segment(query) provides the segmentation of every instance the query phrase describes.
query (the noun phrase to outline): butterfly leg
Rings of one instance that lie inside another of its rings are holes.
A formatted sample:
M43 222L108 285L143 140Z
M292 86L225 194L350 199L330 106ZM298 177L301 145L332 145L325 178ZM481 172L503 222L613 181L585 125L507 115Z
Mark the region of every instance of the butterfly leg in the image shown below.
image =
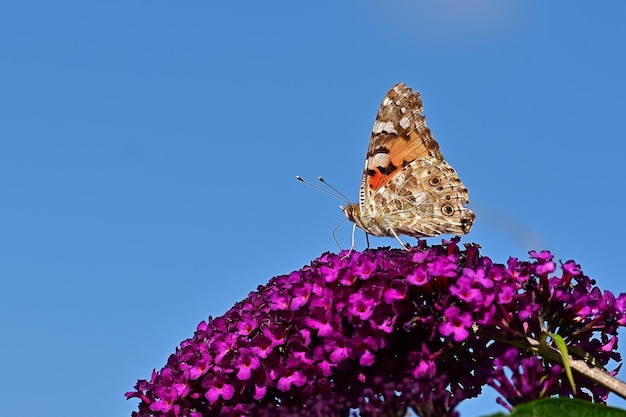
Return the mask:
M355 245L355 240L356 222L353 226L352 233L351 241L351 245L349 253L352 251Z
M396 232L392 229L390 229L390 230L392 234L398 241L402 247L406 250L408 250L408 248L406 246L399 237Z
M348 257L351 253L354 248L355 244L355 238L356 224L354 224L353 227L352 233L351 246L347 254L340 259L344 259Z
M366 231L365 235L367 244L367 249L370 249L369 235Z

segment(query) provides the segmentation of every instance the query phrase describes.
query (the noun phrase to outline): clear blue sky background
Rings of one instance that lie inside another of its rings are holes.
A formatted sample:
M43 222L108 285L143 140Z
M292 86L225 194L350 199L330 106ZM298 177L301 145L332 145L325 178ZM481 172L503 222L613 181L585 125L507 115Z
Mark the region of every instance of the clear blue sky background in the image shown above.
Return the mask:
M479 242L485 254L502 263L510 256L526 258L528 249L550 249L561 260L575 259L604 289L623 292L624 182L626 90L626 2L460 0L383 2L362 0L301 2L91 1L7 1L0 8L0 274L2 285L0 307L1 415L126 417L138 404L123 397L139 378L147 378L208 315L218 316L272 276L296 270L327 250L337 250L330 231L343 219L337 200L294 181L296 173L312 180L321 175L355 200L374 115L386 91L400 80L421 91L429 124L446 157L468 187L477 221L466 241ZM462 406L464 417L500 410L492 393ZM350 226L344 225L338 237L348 247ZM374 239L373 245L396 245L393 239ZM363 234L358 233L357 247L364 248Z

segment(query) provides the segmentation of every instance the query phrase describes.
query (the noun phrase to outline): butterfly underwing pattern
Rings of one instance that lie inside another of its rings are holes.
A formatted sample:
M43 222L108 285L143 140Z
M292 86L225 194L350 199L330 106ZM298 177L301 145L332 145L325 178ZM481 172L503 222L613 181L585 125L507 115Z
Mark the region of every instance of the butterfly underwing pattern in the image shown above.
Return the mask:
M444 159L438 144L426 124L421 97L418 91L414 92L403 83L398 83L387 93L380 106L373 128L366 157L359 195L359 202L342 208L347 218L367 233L376 236L391 236L398 239L401 234L416 237L430 237L442 234L465 235L471 230L476 215L463 205L469 204L468 192L455 171Z

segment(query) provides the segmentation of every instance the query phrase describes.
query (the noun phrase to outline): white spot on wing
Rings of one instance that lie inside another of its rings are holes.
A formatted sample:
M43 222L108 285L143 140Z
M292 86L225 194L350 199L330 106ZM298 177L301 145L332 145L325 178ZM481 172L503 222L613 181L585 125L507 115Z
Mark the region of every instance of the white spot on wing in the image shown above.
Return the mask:
M382 103L382 106L387 106L391 104L392 102L392 101L389 97L385 97Z
M376 121L373 128L373 133L378 134L384 131L390 133L397 133L392 122L388 121L386 122L380 121Z
M402 128L405 129L410 126L410 121L408 117L403 117L400 121L399 123Z
M415 203L417 205L421 204L422 203L426 200L426 194L422 192L417 192L419 193L414 193Z
M369 165L374 167L381 166L385 166L387 165L389 160L388 155L387 153L377 153L370 158L370 163Z

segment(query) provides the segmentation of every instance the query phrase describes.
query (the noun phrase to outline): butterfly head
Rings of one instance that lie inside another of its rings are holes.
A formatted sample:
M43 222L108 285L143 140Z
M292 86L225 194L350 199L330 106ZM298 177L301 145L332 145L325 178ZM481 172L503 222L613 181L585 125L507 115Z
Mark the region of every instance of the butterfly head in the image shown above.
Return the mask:
M360 217L359 216L358 213L360 213L360 209L357 203L351 203L346 206L339 206L340 208L344 213L347 219L351 221L357 223L356 218Z
M377 227L378 225L372 222L373 219L367 217L364 219L362 215L361 209L358 203L351 203L346 206L339 206L344 213L347 219L356 224L356 225L367 233L377 235L381 235L381 231ZM365 220L369 219L369 221Z

